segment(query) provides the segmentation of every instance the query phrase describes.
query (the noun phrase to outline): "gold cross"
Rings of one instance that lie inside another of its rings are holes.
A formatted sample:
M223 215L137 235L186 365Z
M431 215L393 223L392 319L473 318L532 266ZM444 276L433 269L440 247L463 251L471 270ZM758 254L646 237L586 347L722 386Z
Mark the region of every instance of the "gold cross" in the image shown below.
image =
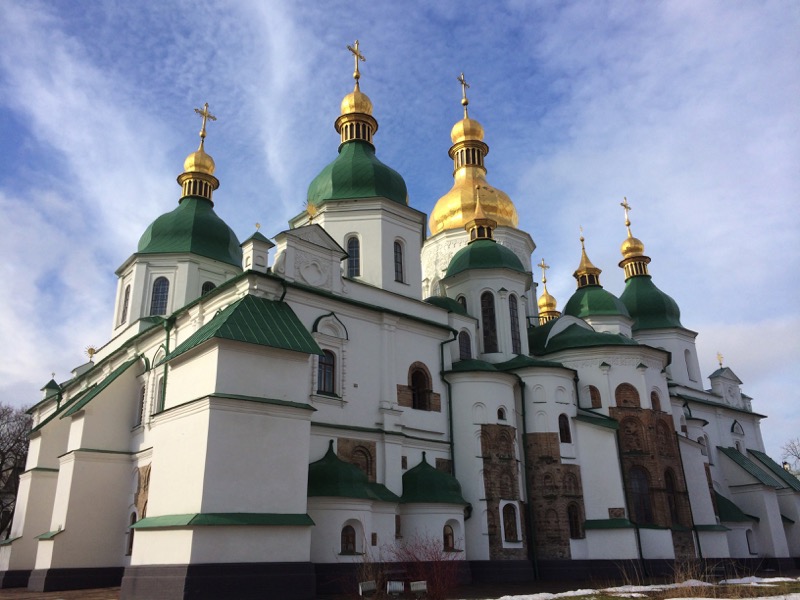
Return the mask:
M724 356L719 352L717 352L716 357L718 361L720 367L724 366L723 365L723 362Z
M261 227L261 223L256 221L255 226L258 232L259 231Z
M542 270L542 280L543 284L546 283L546 270L547 270L551 267L547 265L546 264L543 257L541 261L537 266L539 266Z
M624 197L624 201L620 204L624 209L625 213L625 217L626 225L629 226L630 224L629 220L628 211L631 210L631 206L629 205L626 197Z
M359 66L359 61L363 62L367 61L361 52L360 53L359 46L359 41L355 40L353 46L347 45L347 49L353 54L355 66L353 76L356 82L357 87L359 82L360 77Z
M466 82L463 71L457 79L457 81L462 85L462 98L461 103L464 108L464 118L467 118L468 114L467 105L468 107L469 102L466 94L466 90L470 88L469 84Z
M202 142L206 136L206 126L208 120L215 121L217 120L215 116L210 113L208 109L210 105L206 102L202 109L194 108L195 113L202 116L202 125L200 133L201 141Z

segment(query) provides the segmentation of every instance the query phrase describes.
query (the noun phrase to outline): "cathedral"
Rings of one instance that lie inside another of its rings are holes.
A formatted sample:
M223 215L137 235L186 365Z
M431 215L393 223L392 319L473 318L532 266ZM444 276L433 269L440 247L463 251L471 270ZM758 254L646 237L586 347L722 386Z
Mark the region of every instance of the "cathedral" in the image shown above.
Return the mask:
M205 146L208 105L196 110L202 119L199 148L185 159L176 208L154 219L118 270L110 339L64 381L49 380L34 407L27 466L21 477L11 536L0 543L0 585L41 591L120 586L122 599L191 599L276 597L303 600L353 587L365 562L402 572L397 550L407 545L434 546L442 560L458 560L459 577L477 582L613 576L626 563L649 575L668 572L677 561L735 562L779 569L800 566L800 481L765 454L758 414L731 368L722 365L705 380L699 368L694 331L684 326L677 301L657 287L643 241L633 236L626 199L620 212L620 272L626 287L619 298L604 289L583 237L574 257L576 290L561 308L546 287L546 263L533 263L534 239L520 225L512 198L489 183L485 129L468 113L467 85L461 76L463 116L452 128L453 187L439 199L429 218L410 204L403 176L379 160L375 149L378 124L370 98L360 90L357 42L354 89L341 102L338 155L309 183L306 208L270 239L257 230L242 240L214 211L215 165Z

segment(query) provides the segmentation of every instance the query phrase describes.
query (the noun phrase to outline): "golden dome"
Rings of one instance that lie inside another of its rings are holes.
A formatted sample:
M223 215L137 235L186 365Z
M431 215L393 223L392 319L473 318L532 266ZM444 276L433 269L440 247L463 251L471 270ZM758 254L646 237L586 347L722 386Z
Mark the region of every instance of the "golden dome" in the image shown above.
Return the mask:
M341 114L344 115L356 113L372 115L373 106L371 101L368 96L360 91L360 90L357 84L355 89L344 97L341 103Z
M213 175L215 170L215 163L212 157L205 152L202 141L198 150L188 155L184 162L184 172L189 173L196 173L198 172Z
M552 296L547 290L545 285L544 290L542 294L539 298L537 302L538 307L540 312L550 312L556 310L557 302L554 296Z
M438 200L430 216L429 225L432 234L451 229L464 229L467 223L475 219L477 200L480 192L480 205L483 212L483 217L494 220L498 226L517 227L519 219L515 206L506 193L493 187L486 182L483 169L476 167L462 167L454 174L455 181L452 189Z
M623 258L630 258L640 256L642 256L644 252L644 245L642 241L632 236L629 229L627 238L622 242L620 250Z
M451 131L451 139L453 144L469 140L483 141L484 135L484 130L481 124L476 120L466 117L465 117L454 125Z

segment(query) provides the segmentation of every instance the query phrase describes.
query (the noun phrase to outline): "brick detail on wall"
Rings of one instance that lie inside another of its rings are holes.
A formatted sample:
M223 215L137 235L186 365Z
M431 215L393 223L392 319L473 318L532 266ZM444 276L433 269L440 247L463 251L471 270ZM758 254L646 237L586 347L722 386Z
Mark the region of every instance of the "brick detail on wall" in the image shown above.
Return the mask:
M510 425L484 424L481 427L481 453L483 458L484 488L488 517L489 554L491 560L519 560L527 558L526 513L525 505L520 502L520 485L517 459L515 449L516 429ZM503 548L503 532L500 510L500 500L516 500L520 518L520 529L516 534L523 542L523 548Z
M448 474L452 474L453 470L452 466L453 464L451 459L436 458L435 463L435 468Z
M547 559L567 559L571 558L568 506L574 503L580 508L581 522L585 519L585 514L580 469L578 465L562 464L561 460L558 433L529 433L525 442L526 462L527 466L526 477L528 478L531 497L530 502L534 520L535 544L534 550L538 558Z
M413 398L411 386L397 384L397 404L402 407L413 408ZM441 395L431 391L428 395L429 410L432 412L441 412Z
M149 493L149 487L151 468L151 463L138 468L137 489L134 495L134 504L136 508L136 513L139 519L146 517L146 509Z
M646 409L616 406L610 408L609 415L620 423L619 434L620 455L626 488L626 493L631 521L636 520L631 484L630 471L635 467L643 468L648 473L653 525L670 528L674 526L690 528L692 521L687 488L679 454L678 442L671 415ZM686 542L682 534L686 531L673 531L673 544L676 557L695 558L694 544ZM672 473L674 480L674 491L669 491L667 483L667 470Z
M343 461L348 462L357 466L368 475L369 481L376 482L376 442L351 438L338 438L337 443L337 456Z

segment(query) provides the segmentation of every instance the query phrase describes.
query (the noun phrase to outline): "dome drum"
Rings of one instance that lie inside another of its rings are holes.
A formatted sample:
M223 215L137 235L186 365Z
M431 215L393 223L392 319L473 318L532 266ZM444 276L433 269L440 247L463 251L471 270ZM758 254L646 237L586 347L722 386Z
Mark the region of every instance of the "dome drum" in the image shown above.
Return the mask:
M212 175L201 172L184 172L176 178L182 189L182 197L194 196L204 198L212 202L213 206L212 195L213 191L219 188L219 180Z
M484 157L488 154L489 150L488 145L483 142L473 141L466 142L462 141L453 145L450 149L448 153L451 158L454 162L454 175L461 167L476 167L482 169L485 173Z
M370 115L365 113L349 113L340 115L336 120L334 125L337 133L340 133L342 144L353 140L360 140L372 144L373 135L378 131L378 124L376 119Z

